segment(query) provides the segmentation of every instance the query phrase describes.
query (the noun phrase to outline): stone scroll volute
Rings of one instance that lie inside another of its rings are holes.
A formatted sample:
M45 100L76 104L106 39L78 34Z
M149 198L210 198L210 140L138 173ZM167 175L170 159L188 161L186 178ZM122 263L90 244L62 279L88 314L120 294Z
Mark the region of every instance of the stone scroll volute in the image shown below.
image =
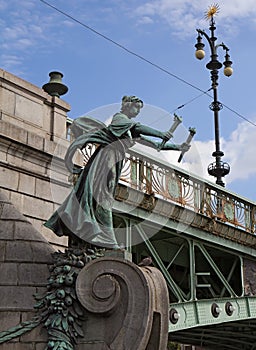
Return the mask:
M84 309L85 316L82 327L84 331L85 337L79 341L77 349L89 350L161 350L166 349L167 345L168 331L168 293L164 279L158 269L147 267L141 268L134 264L125 260L114 258L102 258L93 261L85 266L78 275L76 285L76 290L78 298Z

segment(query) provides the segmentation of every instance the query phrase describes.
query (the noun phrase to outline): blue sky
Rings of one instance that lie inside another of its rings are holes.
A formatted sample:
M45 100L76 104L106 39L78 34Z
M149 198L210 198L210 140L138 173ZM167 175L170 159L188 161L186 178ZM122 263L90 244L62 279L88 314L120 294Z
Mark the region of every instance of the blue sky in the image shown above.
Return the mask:
M71 106L70 117L74 118L90 113L104 121L109 115L104 116L104 111L117 111L122 96L128 94L139 96L148 107L144 109L139 118L141 122L166 131L172 123L172 113L179 106L185 104L183 108L175 111L183 117L183 133L175 135L174 141L178 142L185 137L189 126L196 127L197 133L191 150L186 156L182 166L200 176L207 176L207 165L215 160L211 155L214 150L214 135L213 114L209 109L212 98L192 87L192 85L206 92L211 86L209 71L204 67L210 58L207 43L205 48L206 56L201 62L195 58L196 28L208 31L209 23L204 18L204 13L213 2L205 0L188 1L184 0L111 0L48 0L49 3L128 49L170 72L169 75L108 41L56 11L39 0L0 0L0 24L1 34L0 67L38 86L48 82L48 73L56 69L64 74L63 80L69 88L69 92L63 97ZM216 18L218 44L224 42L229 48L234 71L233 77L226 78L220 70L219 87L219 100L229 108L224 107L220 114L221 149L225 154L222 161L227 161L231 167L231 173L225 178L226 188L256 202L256 191L255 184L256 176L255 153L256 127L230 110L231 109L256 124L255 88L254 84L256 73L254 62L256 55L255 39L256 29L256 11L255 0L219 0L220 11ZM176 155L168 155L169 161L178 166ZM224 62L224 51L219 50L219 60ZM102 106L113 106L98 113Z

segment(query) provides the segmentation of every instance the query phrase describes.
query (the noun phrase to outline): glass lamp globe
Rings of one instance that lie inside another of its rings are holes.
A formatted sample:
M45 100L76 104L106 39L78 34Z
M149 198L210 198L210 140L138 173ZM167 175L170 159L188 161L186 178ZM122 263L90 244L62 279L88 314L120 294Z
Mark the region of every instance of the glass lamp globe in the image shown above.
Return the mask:
M205 53L204 50L200 49L198 50L196 50L195 53L196 58L200 60L204 58L205 57Z
M232 67L228 66L229 67L225 67L224 70L224 75L228 77L232 75L233 74L233 70Z

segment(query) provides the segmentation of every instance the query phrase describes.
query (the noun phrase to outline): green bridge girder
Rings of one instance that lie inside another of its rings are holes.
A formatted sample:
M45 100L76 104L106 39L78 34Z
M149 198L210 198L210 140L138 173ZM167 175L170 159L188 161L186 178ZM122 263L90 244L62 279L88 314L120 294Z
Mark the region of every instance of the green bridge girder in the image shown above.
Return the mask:
M114 219L117 237L133 254L133 261L138 262L147 255L152 257L154 266L158 267L165 277L169 291L170 299L170 315L169 336L172 341L202 346L206 349L221 349L225 350L234 349L253 349L256 342L256 283L256 251L254 247L237 242L232 237L246 233L225 223L216 221L217 229L226 230L225 235L212 233L208 218L176 204L156 199L161 203L152 205L152 198L144 193L121 184L117 190ZM159 213L163 205L165 211Z
M170 308L179 314L179 319L175 325L170 321L169 329L170 339L187 344L195 344L207 349L214 349L251 350L256 348L256 297L241 297L219 298L208 300L197 300L181 303L171 303ZM218 305L220 312L217 318L212 316L212 307L214 304ZM228 311L227 306L233 306L233 312Z

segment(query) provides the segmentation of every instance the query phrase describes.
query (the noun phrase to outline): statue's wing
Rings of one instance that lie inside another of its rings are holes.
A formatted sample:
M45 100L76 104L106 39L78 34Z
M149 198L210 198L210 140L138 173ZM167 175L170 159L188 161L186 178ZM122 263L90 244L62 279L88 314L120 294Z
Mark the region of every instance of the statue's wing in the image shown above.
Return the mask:
M102 122L98 120L88 116L83 116L74 120L70 127L72 132L76 138L84 134L92 132L93 130L97 130L101 129L106 128L106 125Z
M65 163L67 168L70 172L74 172L72 159L77 149L82 149L86 142L93 142L94 138L92 136L94 132L101 130L106 129L106 125L102 122L88 116L83 116L75 119L71 125L71 130L75 137L75 139L70 145L66 153L65 158Z

